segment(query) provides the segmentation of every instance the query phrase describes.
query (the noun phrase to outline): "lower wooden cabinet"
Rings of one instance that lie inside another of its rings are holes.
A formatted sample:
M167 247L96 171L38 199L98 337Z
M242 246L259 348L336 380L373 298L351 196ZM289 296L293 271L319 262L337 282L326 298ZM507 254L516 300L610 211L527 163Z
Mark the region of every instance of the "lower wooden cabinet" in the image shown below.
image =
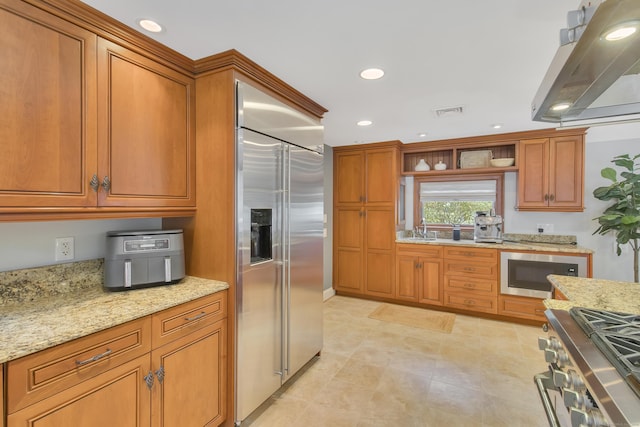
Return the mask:
M444 271L444 305L453 308L493 314L498 314L498 261L497 250L482 248L446 247L444 253L445 260Z
M8 362L6 372L7 427L110 426L136 427L147 426L219 426L226 418L227 349L226 290L57 346ZM0 390L0 402L5 402Z
M500 295L499 300L499 306L498 313L502 315L519 318L533 320L537 320L545 322L546 318L544 314L545 308L543 300L538 298L504 295Z
M4 380L4 364L0 364L0 427L5 427L5 415L4 394L5 385Z
M443 301L442 286L442 249L436 246L398 245L396 259L396 299L417 302L434 305L442 305Z
M226 360L226 318L215 323L153 351L151 358L157 381L152 390L152 427L192 426L217 426L225 419Z
M150 372L150 358L148 354L125 363L84 381L77 385L8 415L7 422L8 427L29 427L33 426L44 427L77 426L110 427L114 426L131 427L146 426L150 425L151 405L150 392L144 379Z

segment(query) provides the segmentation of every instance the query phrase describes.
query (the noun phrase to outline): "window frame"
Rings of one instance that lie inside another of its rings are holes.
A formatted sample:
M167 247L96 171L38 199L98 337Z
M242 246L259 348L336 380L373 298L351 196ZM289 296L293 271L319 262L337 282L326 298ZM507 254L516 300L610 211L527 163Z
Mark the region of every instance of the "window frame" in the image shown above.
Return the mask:
M488 173L486 174L450 175L428 176L414 176L414 226L419 225L422 220L422 205L420 199L420 183L424 183L460 181L496 180L496 192L495 211L496 215L503 216L504 208L503 204L504 196L504 173ZM436 224L428 226L430 230L439 231L449 231L452 227L448 224ZM474 231L474 225L462 225L460 230L467 231Z

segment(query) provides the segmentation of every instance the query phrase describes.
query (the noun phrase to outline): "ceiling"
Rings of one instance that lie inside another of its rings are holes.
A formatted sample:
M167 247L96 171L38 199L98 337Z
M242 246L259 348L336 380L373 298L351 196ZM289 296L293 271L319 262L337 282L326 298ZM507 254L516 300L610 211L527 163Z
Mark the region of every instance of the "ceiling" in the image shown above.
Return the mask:
M578 8L578 0L394 0L326 0L319 2L292 0L192 0L185 2L170 0L83 0L87 4L132 27L142 18L154 19L166 28L159 34L144 33L194 60L230 49L237 50L329 110L324 119L326 145L338 146L398 139L406 143L546 128L554 125L531 121L528 108L558 46L558 31L565 25L567 11ZM383 68L386 74L380 80L368 81L359 78L360 71L370 67ZM463 106L462 115L436 117L435 109ZM355 122L366 119L374 123L367 127L358 127ZM503 124L501 129L493 129L493 124Z

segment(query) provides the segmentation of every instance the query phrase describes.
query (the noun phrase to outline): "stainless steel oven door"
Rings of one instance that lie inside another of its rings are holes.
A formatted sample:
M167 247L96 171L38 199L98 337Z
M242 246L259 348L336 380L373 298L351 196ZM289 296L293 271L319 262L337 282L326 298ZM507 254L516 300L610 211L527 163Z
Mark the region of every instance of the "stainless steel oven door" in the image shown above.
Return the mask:
M587 258L581 256L541 254L501 251L500 282L501 293L506 294L547 299L552 297L552 286L547 279L549 274L586 277L587 269Z

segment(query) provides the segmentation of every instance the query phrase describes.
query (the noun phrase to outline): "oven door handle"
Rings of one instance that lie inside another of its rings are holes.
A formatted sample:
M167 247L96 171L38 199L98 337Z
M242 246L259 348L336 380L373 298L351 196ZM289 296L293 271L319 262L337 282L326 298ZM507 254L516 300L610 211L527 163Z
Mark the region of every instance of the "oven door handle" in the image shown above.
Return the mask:
M552 378L549 371L538 374L534 376L534 381L536 385L542 401L544 408L546 414L549 422L550 427L561 427L559 421L552 405L551 400L547 391L550 388L555 388Z

